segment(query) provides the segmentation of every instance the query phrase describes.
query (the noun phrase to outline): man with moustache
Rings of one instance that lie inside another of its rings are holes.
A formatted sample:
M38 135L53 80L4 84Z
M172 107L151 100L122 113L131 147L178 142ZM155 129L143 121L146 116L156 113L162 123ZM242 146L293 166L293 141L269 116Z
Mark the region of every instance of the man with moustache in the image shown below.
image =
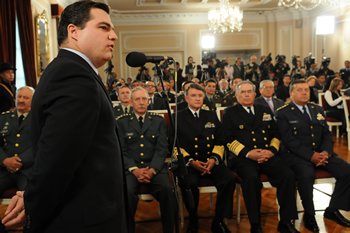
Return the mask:
M67 6L61 15L58 31L58 43L61 48L57 57L50 63L41 77L32 102L30 132L33 153L35 161L31 171L24 194L20 193L14 197L8 208L7 216L3 220L6 226L24 226L24 232L28 233L77 232L92 233L101 232L128 232L127 215L127 200L123 158L116 129L116 123L111 102L108 93L99 77L97 68L101 67L112 58L114 43L117 39L114 28L109 16L109 8L106 4L90 1L79 1Z
M31 87L26 86L21 88L17 91L16 100L16 111L11 111L7 113L0 115L0 159L1 163L0 170L0 196L8 189L14 187L21 191L25 189L29 172L34 162L29 132L29 123L32 98L35 90Z
M169 177L167 168L165 162L168 147L166 131L166 123L163 117L154 113L148 113L147 109L149 102L149 97L147 91L140 87L136 87L131 91L129 104L133 107L133 112L119 117L117 121L119 137L121 142L124 160L124 164L128 190L129 204L129 217L131 233L135 232L135 227L134 216L136 211L139 198L137 193L141 184L146 184L149 188L152 195L159 202L163 229L163 233L172 233L174 228L175 220L175 199Z

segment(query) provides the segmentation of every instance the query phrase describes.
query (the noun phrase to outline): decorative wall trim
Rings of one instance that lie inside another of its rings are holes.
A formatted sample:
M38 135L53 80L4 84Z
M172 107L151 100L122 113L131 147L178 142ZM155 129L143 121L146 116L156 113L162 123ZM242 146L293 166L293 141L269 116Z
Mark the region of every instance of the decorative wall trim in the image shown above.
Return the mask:
M175 34L171 35L172 34L167 34L165 35L145 35L129 36L125 36L123 41L124 43L124 49L129 50L144 50L148 49L157 50L178 49L180 49L182 46L182 39L180 35ZM149 38L151 37L177 37L179 41L179 44L174 46L175 47L162 47L156 46L158 47L153 47L141 48L143 47L136 48L132 48L128 47L127 43L127 39L128 40L132 38Z
M281 56L283 52L282 51L282 47L283 43L282 38L282 33L285 32L289 31L290 33L290 53L292 56L293 52L293 30L292 25L287 25L289 26L283 26L279 27L279 52L278 52Z

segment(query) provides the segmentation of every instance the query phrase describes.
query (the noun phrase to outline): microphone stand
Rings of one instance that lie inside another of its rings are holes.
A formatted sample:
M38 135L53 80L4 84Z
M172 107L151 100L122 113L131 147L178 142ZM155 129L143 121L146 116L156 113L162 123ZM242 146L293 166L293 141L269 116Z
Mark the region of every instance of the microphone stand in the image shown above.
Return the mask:
M195 207L192 193L188 183L188 179L187 176L188 174L183 155L181 152L176 132L175 124L171 115L171 110L167 93L164 87L163 76L163 72L159 66L159 62L154 62L156 70L160 79L163 90L160 94L161 98L165 99L169 120L169 127L173 127L175 134L174 136L175 140L175 146L177 149L178 154L175 160L172 154L171 161L169 168L172 173L172 178L174 186L174 190L178 208L176 209L175 218L175 232L177 233L179 232L178 219L179 199L178 193L176 176L183 178L180 180L183 180L190 208L193 209ZM176 72L177 70L175 65L175 92L177 92L177 77ZM177 108L176 106L175 114L177 114ZM177 98L176 101L177 103Z

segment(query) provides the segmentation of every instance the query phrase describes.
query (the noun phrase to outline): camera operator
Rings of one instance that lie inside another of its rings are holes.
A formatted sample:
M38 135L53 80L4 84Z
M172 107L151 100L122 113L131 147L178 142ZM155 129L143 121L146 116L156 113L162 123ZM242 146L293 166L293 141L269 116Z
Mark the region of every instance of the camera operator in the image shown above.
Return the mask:
M233 79L237 78L241 78L243 81L244 77L244 66L242 61L241 58L238 57L234 66L233 67Z
M225 68L227 64L226 63L223 59L223 61L221 61L217 59L216 70L215 69L216 73L216 79L219 81L223 79L224 79L228 80L225 78L229 75L228 74Z
M250 58L250 62L251 63L247 64L245 71L246 71L246 75L245 79L254 82L258 82L259 80L259 76L260 72L259 67L256 63L257 57L254 55L253 54Z
M185 79L185 81L190 81L195 77L197 76L197 68L194 64L193 59L194 58L190 56L189 58L188 56L188 63L185 67L182 73L182 77L186 78Z
M341 78L348 87L350 75L350 61L348 60L346 60L345 63L345 68L341 68L339 72L341 77Z
M140 67L140 68L138 72L138 75L136 76L136 80L140 81L143 80L150 81L151 79L150 75L149 74L149 69L147 67L144 66ZM148 73L147 71L148 69Z
M290 69L289 65L284 61L286 61L286 57L283 55L277 55L276 58L277 63L276 64L274 68L275 68L275 78L276 76L279 80L279 85L283 85L283 79L286 74L287 74Z
M182 73L183 71L180 67L180 66L179 62L176 62L176 66L177 72L176 70L177 76L177 91L179 92L181 91L182 83L186 80L182 77Z
M327 82L330 77L330 76L334 76L334 74L335 74L333 70L329 69L329 65L331 61L331 59L327 57L323 57L322 64L321 62L321 67L319 71L319 75L323 74L324 75L325 75Z
M225 63L223 64L225 64L224 69L226 72L225 79L228 80L232 80L233 78L233 72L234 72L233 68L230 64L230 60L227 56L225 59Z
M303 78L305 73L301 66L301 61L299 60L297 60L297 56L293 56L293 62L292 60L293 68L293 69L291 73L292 81L299 79L302 79Z
M311 76L315 76L317 77L319 73L319 69L317 67L318 63L316 61L313 65L312 63L309 70L306 70L305 77L307 78Z
M203 74L202 67L199 65L197 65L197 75L198 76L194 77L201 81L204 81L202 80L203 78Z
M272 61L271 54L271 52L267 57L263 56L261 58L261 65L260 63L259 68L261 72L261 77L260 79L261 81L266 80L270 80L272 79L271 74L274 73L274 67L271 62Z

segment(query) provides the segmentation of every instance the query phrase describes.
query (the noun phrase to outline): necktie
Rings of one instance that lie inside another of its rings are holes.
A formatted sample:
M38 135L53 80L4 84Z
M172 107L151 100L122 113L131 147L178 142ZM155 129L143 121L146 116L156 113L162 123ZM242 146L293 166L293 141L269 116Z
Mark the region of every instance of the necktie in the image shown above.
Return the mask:
M306 109L305 105L304 107L303 105L303 114L305 119L309 122L311 121L310 117L307 112Z
M252 113L251 107L247 107L248 109L248 113L252 116L254 116L253 111Z
M153 102L151 97L150 100L150 109L153 110Z
M125 111L124 112L125 114L128 113L128 109L129 108L125 107Z
M18 120L19 122L19 124L20 126L24 118L24 115L21 115Z
M197 112L195 112L194 115L195 118L198 119L199 119Z
M269 99L268 97L267 102L269 106L272 111L273 112L274 112L274 108L272 103L272 99L270 97Z
M141 115L139 118L139 124L141 129L142 129L143 123L142 119L143 121L143 117Z
M223 91L223 94L226 95L226 91Z

